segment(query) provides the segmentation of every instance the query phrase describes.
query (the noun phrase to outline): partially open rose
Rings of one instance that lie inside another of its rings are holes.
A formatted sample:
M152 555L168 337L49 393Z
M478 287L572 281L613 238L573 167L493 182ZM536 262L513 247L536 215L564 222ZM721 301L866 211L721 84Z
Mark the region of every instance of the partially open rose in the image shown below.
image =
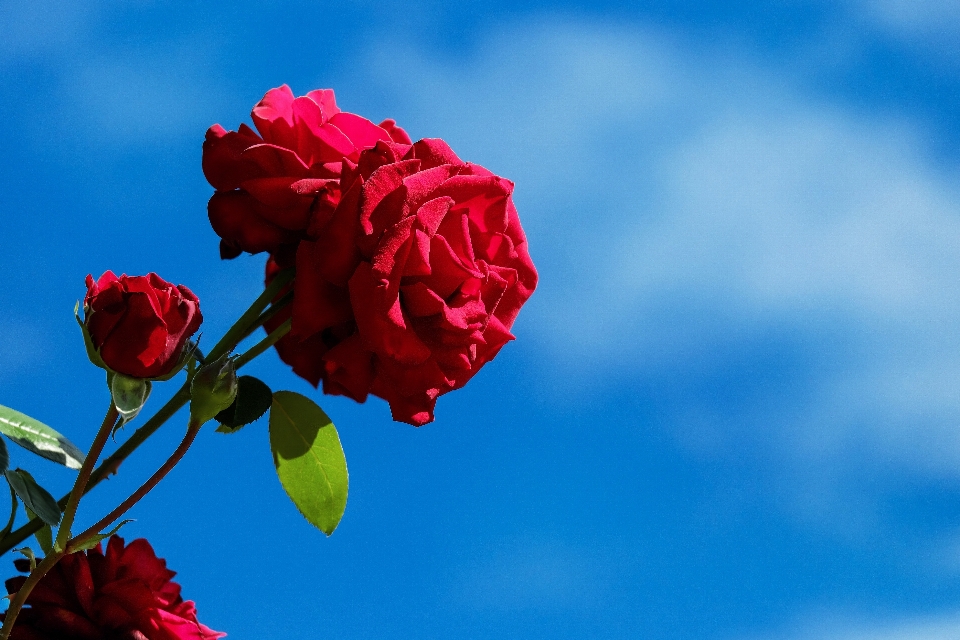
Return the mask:
M277 251L283 245L295 245L307 228L313 211L333 210L339 199L339 176L342 159L356 161L361 151L374 145L378 140L408 142L410 138L390 119L377 126L367 119L338 109L332 89L316 90L297 98L287 85L269 91L251 113L257 132L242 123L237 131L228 131L219 125L212 126L207 132L203 148L202 167L207 180L217 190L208 203L209 218L214 229L221 238L221 257L232 258L243 252Z
M325 393L344 394L362 402L370 392L389 401L394 419L418 425L432 421L437 396L462 386L513 337L510 331L519 311L536 286L537 276L512 198L513 184L477 165L462 162L442 140L422 140L414 145L382 141L360 154L357 164L345 161L340 184L342 197L336 209L312 219L307 239L297 249L292 332L277 346L282 358L313 384L323 381Z
M198 299L187 287L167 282L154 273L143 276L117 276L108 270L96 281L89 274L86 279L87 291L84 302L84 324L94 348L108 369L136 378L158 378L169 374L180 364L187 341L200 327L202 320Z

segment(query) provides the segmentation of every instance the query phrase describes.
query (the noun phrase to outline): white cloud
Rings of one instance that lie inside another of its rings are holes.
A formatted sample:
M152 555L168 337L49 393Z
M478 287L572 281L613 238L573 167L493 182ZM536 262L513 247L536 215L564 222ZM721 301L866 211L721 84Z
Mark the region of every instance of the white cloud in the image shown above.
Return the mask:
M849 4L857 21L864 25L863 34L871 33L874 39L877 35L923 54L927 65L946 69L948 73L953 73L960 62L960 47L956 46L960 38L960 0L852 0ZM847 39L857 38L851 34L847 34Z
M371 63L372 82L385 95L398 96L397 118L416 136L443 136L464 156L516 181L516 200L542 274L541 286L519 326L522 340L539 341L561 379L553 386L564 394L628 375L657 376L663 369L701 371L718 345L761 340L772 330L789 333L815 352L824 337L836 342L836 362L808 372L796 408L784 409L776 397L761 398L733 420L732 436L749 439L770 453L771 466L789 471L799 510L846 509L834 503L834 487L810 469L833 481L861 457L925 473L955 475L960 455L960 201L955 171L930 161L912 123L858 112L812 96L790 81L790 69L765 69L731 52L713 56L692 54L654 30L556 20L507 28L456 62L442 63L405 44L389 43ZM704 417L729 426L732 416ZM688 397L694 415L698 397Z
M41 330L36 326L25 322L9 320L0 320L0 379L13 377L23 373L24 369L37 366L42 359L49 355L51 346Z
M925 160L906 123L877 121L824 104L789 89L774 72L750 67L735 58L709 60L689 57L656 34L592 25L555 22L503 33L468 64L441 66L408 49L403 56L393 46L378 64L381 83L405 68L416 135L444 135L469 159L497 158L493 169L515 180L524 224L533 229L531 249L550 260L557 249L568 257L543 279L539 295L552 298L540 317L555 333L557 353L573 350L576 358L614 357L635 336L631 318L656 314L666 302L691 307L704 303L741 324L802 312L845 311L864 322L951 322L960 304L960 286L952 276L960 265L960 191ZM644 324L649 342L663 345L662 334L676 329L672 316L665 326ZM581 300L575 309L559 300Z
M866 14L885 27L903 35L914 37L934 34L943 35L951 34L955 37L960 34L960 1L956 0L861 0L861 4Z
M28 109L35 117L17 122L23 128L22 135L47 151L52 137L60 143L53 150L67 144L64 154L75 155L77 146L85 151L102 149L112 152L124 147L158 146L196 138L211 124L210 117L219 110L230 112L233 104L240 102L216 67L223 58L216 35L181 36L154 43L105 42L95 35L117 9L131 10L151 4L155 0L78 2L74 0L42 0L30 3L15 0L0 12L0 67L17 67L25 62L48 67L54 80L43 85L48 95L25 94L19 108Z
M51 51L65 48L75 43L89 22L96 3L83 3L72 0L12 0L5 3L0 15L0 33L4 34L0 41L0 64L21 59L45 55Z
M828 614L823 616L817 621L810 621L797 625L796 629L785 633L769 636L759 636L751 640L811 640L955 640L958 634L957 630L960 626L960 614L953 613L936 616L920 617L909 619L865 620L856 621L839 619Z
M224 90L211 77L207 64L213 53L209 48L197 43L179 42L154 51L140 49L134 55L86 56L64 79L67 110L72 116L67 123L76 135L91 135L98 146L134 146L190 137L197 139L210 123L207 115L215 111L215 106L224 103Z
M519 610L587 609L604 606L611 589L611 572L605 561L600 560L598 553L572 547L568 544L550 540L517 538L498 541L496 545L480 551L458 576L451 590L451 596L456 599L459 606L506 611ZM610 550L605 548L604 553L609 554Z

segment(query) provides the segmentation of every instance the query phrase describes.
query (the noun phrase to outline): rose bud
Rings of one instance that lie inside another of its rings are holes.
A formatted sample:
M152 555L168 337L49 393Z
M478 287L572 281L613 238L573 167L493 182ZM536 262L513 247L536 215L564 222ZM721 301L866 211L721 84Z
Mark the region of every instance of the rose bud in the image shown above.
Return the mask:
M174 286L153 273L143 276L116 276L108 270L97 282L89 274L86 279L87 291L84 303L84 318L82 323L90 357L94 363L111 371L135 378L150 379L163 379L176 373L185 363L190 354L185 348L189 339L199 328L202 318L197 297L183 285Z
M233 358L228 355L223 355L217 360L200 368L193 377L191 384L191 402L190 409L192 421L197 424L203 424L210 420L233 403L237 393L238 382Z
M113 535L104 554L100 545L90 550L65 556L38 583L26 600L28 607L21 610L12 631L11 640L84 640L91 639L188 640L214 640L227 635L213 630L198 622L195 604L181 598L179 585L171 580L176 574L167 568L164 560L157 558L150 544L145 539L138 539L125 546L122 538ZM26 576L18 576L5 581L8 593L15 594L26 580ZM19 571L29 572L29 562L24 558L13 561Z
M332 89L316 90L296 98L287 84L267 92L251 113L257 131L242 123L237 131L228 131L219 125L209 128L203 146L202 167L207 180L217 190L208 203L209 219L214 230L221 238L221 258L234 258L242 252L273 252L285 245L297 245L314 214L327 215L333 211L340 197L339 176L343 159L356 162L361 151L380 141L410 142L405 132L389 119L377 125L360 116L339 110Z
M422 140L414 145L384 142L362 152L356 166L345 162L341 182L342 198L332 215L313 219L308 238L297 248L291 332L276 344L279 355L300 375L316 386L322 380L324 393L345 395L362 402L371 393L388 401L395 420L421 425L431 421L437 397L462 386L513 337L510 331L519 311L537 285L537 276L512 198L513 184L477 165L461 161L442 140ZM273 260L268 265L268 278L278 267Z

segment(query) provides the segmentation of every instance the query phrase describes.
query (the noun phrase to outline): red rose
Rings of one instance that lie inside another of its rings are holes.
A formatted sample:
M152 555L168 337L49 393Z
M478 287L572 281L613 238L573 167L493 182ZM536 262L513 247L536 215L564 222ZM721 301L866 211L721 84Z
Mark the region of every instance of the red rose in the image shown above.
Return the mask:
M342 200L327 217L314 216L307 239L297 249L291 333L277 344L280 356L313 385L323 380L325 393L346 395L362 402L369 392L389 401L394 419L418 425L432 421L437 396L462 386L514 336L509 332L519 311L536 286L537 276L512 198L513 184L477 165L462 162L442 140L422 140L414 145L383 142L361 153L357 164L345 161L341 179Z
M410 142L405 132L388 119L378 126L357 115L341 111L336 105L333 90L316 90L296 99L287 85L269 91L252 111L252 118L259 134L243 123L237 131L227 131L217 124L208 130L203 147L202 167L207 180L217 191L209 200L208 211L212 226L221 239L221 257L232 258L243 252L277 251L283 245L296 244L307 228L312 214L332 211L339 199L339 174L343 158L356 162L361 151L374 145L378 140Z
M113 536L109 541L105 555L99 545L94 549L65 556L36 586L29 596L14 625L11 640L212 640L227 635L212 630L198 622L194 603L181 598L179 585L170 580L176 573L167 569L165 561L157 558L150 544L144 539L135 540L125 547L121 537ZM25 581L26 576L18 576L5 581L8 593L16 593ZM19 571L27 572L30 566L24 558L14 561Z
M158 378L170 373L179 363L187 340L197 331L202 321L198 299L189 289L181 285L175 286L165 281L154 273L144 276L129 277L123 274L118 278L110 271L106 271L96 283L90 274L86 277L87 292L84 304L84 323L94 347L107 367L117 372L138 378Z

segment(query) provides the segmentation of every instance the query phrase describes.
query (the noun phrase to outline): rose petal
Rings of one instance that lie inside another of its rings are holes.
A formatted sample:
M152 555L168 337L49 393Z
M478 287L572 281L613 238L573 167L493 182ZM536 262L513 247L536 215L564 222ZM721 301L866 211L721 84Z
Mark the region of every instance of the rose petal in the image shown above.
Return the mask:
M369 347L381 357L390 358L404 364L420 364L429 358L430 350L413 332L408 330L398 299L384 300L385 289L374 275L368 263L361 262L349 283L350 300L354 311L359 333Z
M312 242L300 242L297 254L297 277L294 282L294 295L292 315L293 320L291 334L301 341L328 328L350 321L352 317L349 296L346 288L335 286L323 278L316 267L316 262L324 256Z
M373 353L368 350L358 334L354 334L331 349L323 358L325 365L324 393L347 396L358 402L364 402L369 392L374 373L373 368Z
M357 214L363 181L359 176L353 186L343 195L339 204L328 221L314 228L313 221L309 230L311 237L316 237L316 249L319 256L315 263L320 275L329 282L338 286L345 287L360 260L360 251L355 241L360 232L359 218Z
M364 185L360 201L360 220L361 228L364 234L378 236L387 225L394 224L401 216L400 211L404 194L400 192L394 199L381 208L380 215L375 217L374 213L385 199L402 187L404 178L417 172L419 168L419 160L413 159L383 166L374 171ZM390 204L395 204L395 212L391 210Z
M409 157L414 157L421 160L425 169L447 164L458 165L464 165L463 161L456 155L446 142L441 139L435 138L426 138L415 143L409 153Z
M272 144L260 144L249 147L241 153L243 159L255 165L265 176L286 176L298 178L309 177L309 167L294 151L289 148Z
M253 109L251 115L258 130L265 141L286 146L290 146L296 141L293 133L294 119L292 107L294 99L292 91L288 85L284 84L281 87L269 90Z
M202 169L207 180L217 190L232 190L237 188L242 181L255 177L258 172L257 166L244 159L241 153L249 147L263 143L262 139L246 125L241 125L238 132L224 130L220 125L214 125L207 131L202 150Z
M330 118L329 122L342 132L350 140L357 151L374 147L378 141L391 142L392 138L388 132L365 118L348 112L340 112Z
M328 120L341 111L337 106L335 100L335 95L333 89L321 89L308 92L307 97L315 101L320 107L324 117L324 120Z
M251 253L258 253L264 251L273 251L283 244L294 242L298 239L297 233L284 229L262 217L257 201L248 193L240 191L214 193L208 204L208 213L210 222L215 232L234 246Z
M393 141L402 144L411 145L412 141L406 131L399 127L393 119L386 119L377 126L385 130Z

